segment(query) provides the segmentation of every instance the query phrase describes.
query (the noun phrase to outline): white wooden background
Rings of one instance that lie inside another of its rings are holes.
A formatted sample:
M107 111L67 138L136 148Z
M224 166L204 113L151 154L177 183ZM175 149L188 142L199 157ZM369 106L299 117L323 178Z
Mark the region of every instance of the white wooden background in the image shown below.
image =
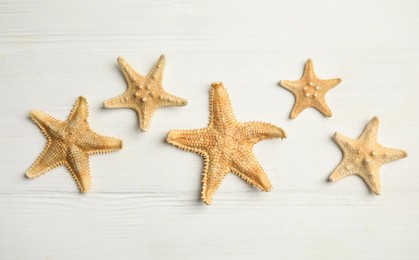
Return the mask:
M419 259L419 176L418 171L419 97L419 4L416 0L290 1L222 1L165 0L142 1L134 0L114 1L0 0L0 120L0 259L415 259ZM227 175L210 207L199 202L201 183L202 158L195 154L183 151L165 143L166 132L171 129L191 129L205 127L208 121L208 89L212 81L223 81L228 89L236 116L240 121L259 120L277 124L287 131L289 139L264 141L254 147L254 152L268 174L274 188L270 193L259 192L234 175ZM64 120L79 95L84 95L89 101L91 127L98 132L124 139L124 149L115 153L91 156L92 192L81 196L69 174L63 167L57 168L34 180L25 179L24 173L44 148L45 138L27 116L30 109L39 109ZM164 83L166 89L189 100L187 107L162 109L156 113L149 133L138 133L134 111L102 109L102 101L125 91L126 85L116 63L117 56L123 56L140 72L147 73L162 52L168 60ZM352 176L333 184L327 182L327 177L341 159L341 152L331 138L335 130L355 138L374 114L381 118L379 141L384 145L407 150L410 157L381 167L382 195L372 196L360 178ZM313 59L318 76L324 78L342 77L343 82L326 96L334 115L326 119L313 109L305 110L295 121L287 118L294 101L292 94L276 85L280 79L298 79L309 56Z

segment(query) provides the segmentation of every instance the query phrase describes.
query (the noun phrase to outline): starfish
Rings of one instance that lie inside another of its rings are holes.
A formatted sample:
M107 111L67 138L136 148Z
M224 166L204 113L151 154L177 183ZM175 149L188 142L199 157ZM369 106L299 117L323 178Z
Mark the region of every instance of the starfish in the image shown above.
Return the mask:
M343 159L333 172L329 177L329 180L334 182L346 176L355 174L360 176L374 194L379 195L381 188L379 172L379 168L384 164L399 159L405 158L407 155L406 151L381 146L377 141L377 136L379 121L377 117L373 117L360 136L356 139L352 139L335 132L334 139L343 152Z
M84 193L89 191L91 186L91 179L89 167L89 155L93 154L111 152L122 148L122 141L118 139L99 135L91 130L87 121L88 113L87 100L83 97L79 97L66 121L61 121L41 111L31 110L29 116L40 129L47 139L47 144L43 151L26 173L27 177L32 178L36 177L56 167L63 165L68 169L75 181L80 191Z
M202 196L204 203L211 204L213 196L226 174L231 172L237 175L253 186L265 191L271 191L271 184L266 174L256 159L252 151L253 145L262 140L272 138L286 138L286 133L280 128L271 124L260 122L253 122L241 123L237 121L233 113L228 94L222 83L217 82L212 84L210 95L210 120L207 128L192 130L173 130L168 133L167 142L177 147L189 151L195 152L204 157L204 162Z
M165 91L162 86L163 76L166 60L164 55L161 55L151 71L145 76L143 76L137 72L121 57L118 58L118 62L121 70L127 83L127 88L126 92L119 96L110 99L104 102L104 108L132 108L137 114L139 122L139 127L142 132L148 131L154 112L160 107L177 106L185 106L188 101L184 99L171 94Z
M324 116L331 117L332 113L326 103L325 98L326 93L331 89L338 85L341 81L341 79L337 78L325 80L319 79L315 74L312 60L308 59L306 63L304 73L302 77L298 80L293 81L285 80L280 80L280 85L292 92L295 97L295 103L293 108L290 114L290 118L293 119L297 117L302 111L311 106L321 112Z

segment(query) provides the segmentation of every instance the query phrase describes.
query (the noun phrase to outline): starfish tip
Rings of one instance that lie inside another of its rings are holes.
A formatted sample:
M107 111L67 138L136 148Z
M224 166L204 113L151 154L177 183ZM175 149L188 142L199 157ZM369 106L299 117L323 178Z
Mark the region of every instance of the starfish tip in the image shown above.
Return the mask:
M84 189L80 187L80 193L85 194L89 192L90 191L90 187L89 189Z
M30 171L28 171L25 173L25 177L31 179L35 177L35 176L32 175Z
M87 102L87 99L83 96L79 96L78 99L78 101L82 101Z
M110 100L107 100L103 102L103 107L106 108L112 108L112 104Z
M177 135L178 137L177 131L173 130L171 130L167 135L166 141L171 144L173 144L175 139L176 139Z
M167 59L166 58L165 54L161 54L159 58L159 59L163 60Z
M125 62L125 59L121 56L120 55L117 59L117 61L118 63Z
M222 82L213 82L212 84L211 82L211 87L214 88L220 88L224 87Z
M263 191L265 192L269 192L272 191L273 187L271 185L267 187L264 187Z
M42 116L43 112L39 110L30 110L29 115L28 115L30 119L36 123L36 122L40 121L40 120Z
M376 188L372 190L372 193L375 195L380 195L381 193L380 189L378 188Z
M330 182L334 182L338 179L336 178L331 175L328 177L328 181Z

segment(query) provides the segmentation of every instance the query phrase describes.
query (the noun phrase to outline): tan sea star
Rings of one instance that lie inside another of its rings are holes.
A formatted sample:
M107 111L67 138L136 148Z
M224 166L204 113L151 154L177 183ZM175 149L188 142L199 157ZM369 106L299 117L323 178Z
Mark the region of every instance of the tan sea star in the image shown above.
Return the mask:
M260 122L253 122L241 123L237 121L233 113L227 92L222 83L217 82L212 84L212 88L210 94L210 120L207 128L192 130L173 130L168 133L167 139L168 143L175 145L179 148L197 153L204 157L204 162L202 196L203 201L207 204L211 204L213 196L225 176L230 172L234 173L250 184L264 191L271 191L271 184L267 176L253 154L252 151L253 145L262 140L272 138L286 138L285 132L280 128L271 124Z
M122 141L118 139L99 135L91 130L87 121L88 113L87 100L83 97L79 97L66 121L61 121L43 112L35 110L30 111L29 116L40 129L47 139L47 144L43 151L26 173L27 177L32 178L36 177L58 166L63 165L67 168L76 182L81 192L89 192L91 185L91 179L89 167L89 155L93 154L111 152L122 148Z
M293 81L285 80L280 80L280 85L292 92L295 97L295 103L293 108L290 114L290 118L293 119L297 117L302 111L311 106L321 112L324 116L331 117L332 113L326 103L325 98L326 93L331 89L338 85L341 81L341 79L337 78L325 80L319 79L315 74L313 64L311 59L308 59L306 63L304 73L302 77L298 80Z
M407 155L406 151L381 146L377 141L377 136L379 121L377 117L373 117L358 139L352 139L335 132L334 139L343 152L343 159L330 176L329 175L329 180L334 182L346 176L355 174L360 176L365 182L373 193L379 195L381 187L380 182L379 169L383 164L406 157Z
M118 58L118 62L127 84L127 88L126 92L119 96L110 99L104 102L104 107L109 108L129 108L134 110L137 114L139 122L139 127L141 131L147 131L154 113L159 107L176 106L185 106L188 101L184 99L171 94L165 91L162 86L163 76L166 60L164 55L161 55L157 62L147 76L143 76L137 72L121 57Z

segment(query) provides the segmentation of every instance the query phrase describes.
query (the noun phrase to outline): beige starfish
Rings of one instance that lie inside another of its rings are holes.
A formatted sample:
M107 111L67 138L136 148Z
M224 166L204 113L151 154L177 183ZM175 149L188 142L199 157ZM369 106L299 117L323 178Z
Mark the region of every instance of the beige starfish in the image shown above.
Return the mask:
M377 136L379 121L377 117L373 117L357 140L352 139L335 132L334 139L343 152L343 159L337 167L329 177L329 180L334 182L346 176L355 174L360 176L365 182L373 193L379 195L381 187L380 182L379 169L383 164L406 157L407 155L406 151L381 146L377 141Z
M259 122L253 122L241 123L237 121L233 113L227 92L222 83L213 83L210 95L210 121L207 128L195 130L173 130L168 133L167 141L179 148L197 153L204 157L204 162L202 196L203 201L207 204L211 204L212 198L223 179L227 173L231 172L236 174L252 185L264 191L271 191L271 184L267 176L253 154L252 151L253 145L262 140L270 138L286 138L285 132L280 128L271 124Z
M88 113L87 100L83 97L79 97L66 121L61 121L43 112L34 110L29 113L30 117L41 130L47 139L47 144L42 153L26 173L27 177L32 178L36 177L58 166L63 165L67 168L76 182L81 192L89 192L91 185L91 180L88 157L92 154L111 152L122 148L122 141L118 139L103 136L96 133L91 130L87 121Z
M319 79L315 74L312 61L309 58L305 66L304 74L300 79L295 81L283 80L280 81L280 85L292 92L295 97L295 103L293 108L290 114L290 118L293 119L297 117L302 111L311 106L321 112L324 116L331 117L332 113L326 103L325 98L326 93L331 89L338 85L341 81L341 79L337 78L326 80Z
M187 100L173 95L165 91L162 86L163 76L166 60L164 55L161 55L157 62L147 76L143 76L137 72L121 57L118 58L118 62L127 83L127 88L126 92L119 96L110 99L104 102L104 107L109 108L131 108L136 112L139 120L139 127L141 131L147 131L154 113L159 107L176 106L184 106L187 104Z

